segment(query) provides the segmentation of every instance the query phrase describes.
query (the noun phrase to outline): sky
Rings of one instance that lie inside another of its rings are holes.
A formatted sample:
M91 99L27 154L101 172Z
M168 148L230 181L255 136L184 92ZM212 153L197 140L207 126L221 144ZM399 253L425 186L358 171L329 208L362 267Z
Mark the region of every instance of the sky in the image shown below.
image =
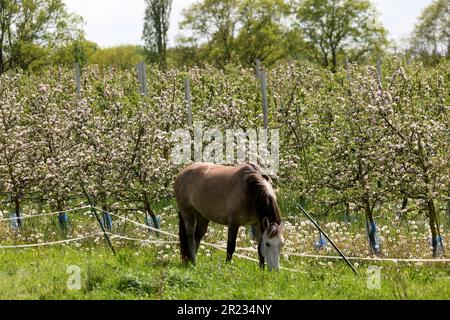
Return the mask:
M84 18L87 38L103 47L125 44L142 44L141 38L143 26L143 21L145 6L145 0L63 0L70 11L76 13ZM406 37L412 31L417 19L421 12L433 0L372 0L380 14L381 21L389 32L389 38L398 41ZM177 35L182 33L179 29L179 24L182 19L182 10L197 0L173 0L173 6L169 34L169 46L175 45Z

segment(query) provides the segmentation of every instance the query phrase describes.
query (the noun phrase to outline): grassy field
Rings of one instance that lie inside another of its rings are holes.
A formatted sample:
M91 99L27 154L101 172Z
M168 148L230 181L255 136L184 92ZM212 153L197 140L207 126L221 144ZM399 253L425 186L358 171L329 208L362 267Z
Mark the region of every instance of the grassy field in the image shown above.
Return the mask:
M295 252L326 255L336 254L329 244L323 250L317 250L314 244L318 237L318 232L308 221L296 214L290 202L282 199L280 203L286 220L286 244L282 252L281 265L297 271L293 272L285 270L275 273L260 270L257 263L235 257L231 264L225 264L225 253L204 245L200 247L197 267L185 267L180 262L178 245L174 243L149 244L118 239L112 239L118 255L112 255L102 236L64 245L24 249L0 249L0 299L251 299L262 300L285 299L289 300L306 299L450 299L450 263L384 263L364 262L355 263L359 276L354 275L344 262L337 260L318 260L294 256ZM413 220L397 221L386 216L379 218L378 230L382 246L382 257L397 258L432 258L428 241L429 235L425 216ZM55 216L28 219L20 232L13 231L7 223L0 224L0 246L53 241L63 239ZM339 217L330 217L330 221L320 221L321 225L347 255L358 257L369 257L363 221L356 219L351 222L339 222ZM71 238L99 231L98 225L88 212L70 214L70 230L67 237ZM148 230L115 218L113 233L144 240L149 238ZM162 229L177 234L177 211L172 200L157 208L162 217ZM226 228L211 223L204 240L211 243L224 245L226 241ZM245 228L241 228L237 241L238 247L257 247ZM442 231L445 249L450 246L449 224L446 217L442 215ZM370 289L374 274L368 273L369 268L380 267L380 289ZM128 218L142 222L142 213L128 213ZM240 253L257 259L256 252L241 252ZM177 240L163 235L160 240ZM157 240L153 233L150 239Z
M197 267L185 267L180 264L179 260L167 255L162 256L153 248L118 248L118 256L113 256L107 247L99 246L86 248L66 247L39 249L22 249L18 251L5 251L0 253L0 299L255 299L259 300L274 299L450 299L450 265L430 266L424 265L382 264L380 289L367 289L367 264L359 264L357 268L361 275L356 276L342 262L326 263L305 259L289 262L290 267L295 264L300 272L281 271L275 274L259 270L256 263L246 260L236 259L230 264L224 264L224 253L200 254ZM80 288L70 290L67 284L73 271L69 266L76 266L80 268Z

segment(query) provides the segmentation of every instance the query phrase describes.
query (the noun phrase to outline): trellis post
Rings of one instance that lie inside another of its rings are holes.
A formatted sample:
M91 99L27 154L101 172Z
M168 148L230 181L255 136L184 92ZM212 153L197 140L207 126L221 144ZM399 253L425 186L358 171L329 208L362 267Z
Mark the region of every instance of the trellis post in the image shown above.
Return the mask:
M268 107L267 88L267 73L264 71L260 71L261 88L262 96L263 115L264 123L264 129L267 130L268 128Z
M75 63L74 66L75 72L75 76L77 92L77 98L80 98L81 96L81 76L80 65L79 63Z
M186 78L184 82L185 95L186 111L187 121L187 125L190 127L192 127L193 123L192 106L192 99L191 95L190 82L188 78Z
M147 86L147 82L146 67L145 62L141 61L137 66L137 69L138 79L140 86L140 93L143 95L147 95L148 93Z

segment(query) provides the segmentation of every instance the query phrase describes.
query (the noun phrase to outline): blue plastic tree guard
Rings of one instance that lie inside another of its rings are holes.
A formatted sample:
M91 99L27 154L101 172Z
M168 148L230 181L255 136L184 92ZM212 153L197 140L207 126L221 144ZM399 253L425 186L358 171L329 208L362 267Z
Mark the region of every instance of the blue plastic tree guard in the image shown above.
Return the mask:
M438 248L438 254L442 254L444 253L444 249L443 240L442 236L438 236L437 238Z
M256 240L257 236L257 232L256 227L255 225L251 225L249 230L250 234L252 240Z
M442 236L437 236L436 239L437 248L436 252L438 256L439 255L444 253L444 249L443 240ZM428 239L430 240L428 242L431 247L432 245L432 239Z
M106 212L103 212L102 217L102 223L105 229L108 229L106 230L111 231L113 227L112 217L111 217L110 213Z
M161 220L161 216L156 216L156 225L155 225L153 220L151 216L147 215L146 215L145 219L146 225L152 228L160 229ZM149 233L150 232L153 230L149 229Z
M380 254L381 252L381 241L377 232L376 222L367 222L366 225L368 239L370 248L374 254Z
M320 250L321 249L322 249L326 247L328 242L327 241L325 237L324 237L322 233L320 233L319 238L315 243L315 248Z
M18 230L20 227L20 225L23 225L23 219L21 218L22 214L22 212L19 212L19 216L17 218L15 211L13 214L12 212L10 216L11 220L11 226L13 230Z
M68 230L68 226L69 218L67 213L61 213L58 215L58 219L59 225L62 231L66 231Z

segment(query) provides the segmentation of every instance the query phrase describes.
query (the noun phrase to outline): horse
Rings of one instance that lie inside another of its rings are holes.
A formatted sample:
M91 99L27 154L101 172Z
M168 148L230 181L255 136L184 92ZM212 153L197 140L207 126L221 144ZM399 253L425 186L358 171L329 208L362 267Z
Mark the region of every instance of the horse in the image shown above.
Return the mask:
M194 163L180 172L175 181L174 190L179 212L179 237L182 261L186 264L191 263L196 265L196 255L201 241L207 230L210 221L228 226L227 252L226 263L230 262L235 251L237 234L241 226L252 225L256 228L256 238L258 245L259 265L263 270L266 262L270 271L279 269L279 257L284 241L283 234L284 228L274 190L273 190L270 177L263 172L262 168L255 164L251 163L230 167L208 163Z

